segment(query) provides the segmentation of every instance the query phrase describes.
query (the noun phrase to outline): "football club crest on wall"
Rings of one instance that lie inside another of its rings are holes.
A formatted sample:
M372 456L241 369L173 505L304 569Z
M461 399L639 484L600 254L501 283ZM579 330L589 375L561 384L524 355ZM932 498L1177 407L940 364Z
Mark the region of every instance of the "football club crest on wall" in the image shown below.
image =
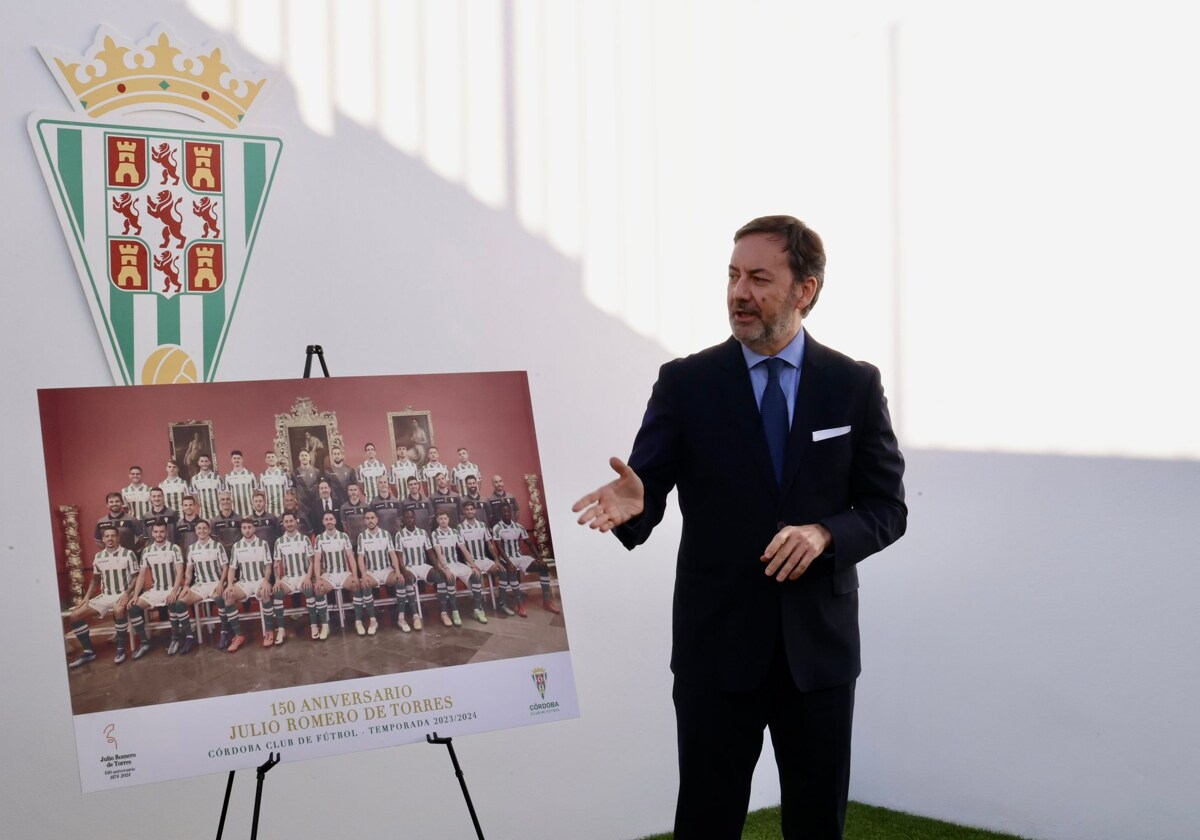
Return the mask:
M102 27L92 47L80 56L41 47L42 56L75 109L75 114L33 113L28 121L29 132L117 384L144 384L213 381L243 284L282 147L280 138L249 133L243 126L245 117L267 84L267 78L230 67L220 44L192 51L161 24L144 40L135 44Z

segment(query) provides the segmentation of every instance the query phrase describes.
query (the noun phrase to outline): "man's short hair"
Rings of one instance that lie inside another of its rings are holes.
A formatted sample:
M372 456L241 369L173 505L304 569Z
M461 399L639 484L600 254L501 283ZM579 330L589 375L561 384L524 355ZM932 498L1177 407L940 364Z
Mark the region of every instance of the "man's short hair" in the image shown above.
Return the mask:
M757 217L742 226L734 235L735 244L745 236L753 234L765 234L772 238L777 237L783 240L794 282L799 283L811 275L816 281L816 289L810 302L801 312L801 316L807 316L816 303L823 286L826 257L821 237L797 218L785 215Z
M249 517L244 517L240 520L239 525L251 524L251 526L255 526L255 523L253 519Z
M121 531L116 526L110 525L105 525L101 530L101 536L110 531L111 531L119 536Z
M121 493L117 491L113 491L106 494L105 499L106 504L114 498L115 498L119 501L123 501L123 497Z
M241 450L235 449L231 451L231 456L243 456L243 454Z

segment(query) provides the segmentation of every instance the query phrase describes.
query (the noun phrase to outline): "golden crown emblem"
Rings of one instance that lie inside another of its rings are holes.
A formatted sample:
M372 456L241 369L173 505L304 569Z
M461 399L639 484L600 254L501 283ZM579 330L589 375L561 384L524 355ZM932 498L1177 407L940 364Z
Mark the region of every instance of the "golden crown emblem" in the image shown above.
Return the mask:
M189 52L176 41L165 27L159 26L144 41L133 43L106 29L101 29L93 46L80 57L42 52L69 97L76 101L79 109L95 119L116 112L140 110L169 110L183 113L233 129L238 127L268 80L264 77L236 74L224 60L220 46L213 46L206 52Z

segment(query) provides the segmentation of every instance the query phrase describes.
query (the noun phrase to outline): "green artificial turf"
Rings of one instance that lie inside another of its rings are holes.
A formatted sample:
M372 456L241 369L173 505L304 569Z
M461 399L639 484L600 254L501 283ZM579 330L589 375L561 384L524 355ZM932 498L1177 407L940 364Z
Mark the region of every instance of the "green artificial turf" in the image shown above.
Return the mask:
M844 836L845 840L1020 840L1017 836L961 826L932 819L872 806L849 802ZM778 840L782 837L779 827L779 808L770 808L749 813L742 836L743 840ZM643 840L669 840L674 835L668 833L649 837Z

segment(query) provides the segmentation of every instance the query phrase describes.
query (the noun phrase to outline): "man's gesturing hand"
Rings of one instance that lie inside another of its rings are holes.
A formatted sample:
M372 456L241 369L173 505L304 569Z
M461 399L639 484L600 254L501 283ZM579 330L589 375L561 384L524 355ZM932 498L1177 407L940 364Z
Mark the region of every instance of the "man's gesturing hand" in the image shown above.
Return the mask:
M609 463L619 477L575 502L572 508L573 512L581 513L577 523L606 532L640 514L644 508L644 489L642 481L632 469L619 458L611 457Z
M787 526L778 532L768 545L761 558L762 562L766 564L765 575L776 577L777 581L794 580L800 577L807 569L814 559L824 552L832 540L832 536L825 526L818 524L813 525Z

